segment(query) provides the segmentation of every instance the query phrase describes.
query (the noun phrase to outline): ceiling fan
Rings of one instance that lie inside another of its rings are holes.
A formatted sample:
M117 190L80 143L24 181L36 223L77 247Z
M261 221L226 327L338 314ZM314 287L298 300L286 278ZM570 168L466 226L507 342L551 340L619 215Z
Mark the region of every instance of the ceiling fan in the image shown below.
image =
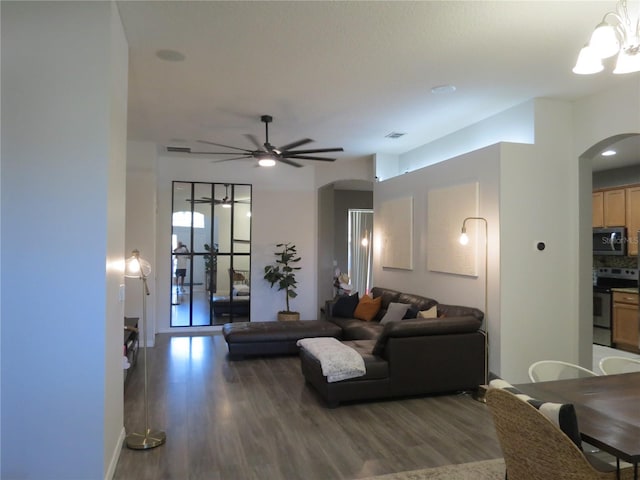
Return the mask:
M200 143L231 149L232 151L221 152L211 151L194 151L189 147L174 147L168 146L166 151L194 154L217 155L237 155L230 158L226 158L218 160L214 160L214 163L242 159L248 159L253 158L257 159L260 166L273 166L277 162L281 162L296 167L302 167L303 165L293 160L311 160L331 162L335 161L335 158L331 158L321 157L313 155L318 153L339 152L343 151L342 147L334 148L329 148L298 150L292 150L313 141L307 138L290 143L280 147L276 147L270 144L268 133L268 125L272 122L273 118L268 115L262 115L261 120L265 125L265 141L262 145L257 138L251 134L244 135L255 145L256 150L230 146L203 140L197 140Z
M222 205L223 208L230 208L232 203L244 203L248 204L251 202L248 200L232 200L229 196L229 184L225 184L225 196L221 199L217 199L209 197L204 196L197 199L193 199L189 198L185 201L195 204L207 204Z

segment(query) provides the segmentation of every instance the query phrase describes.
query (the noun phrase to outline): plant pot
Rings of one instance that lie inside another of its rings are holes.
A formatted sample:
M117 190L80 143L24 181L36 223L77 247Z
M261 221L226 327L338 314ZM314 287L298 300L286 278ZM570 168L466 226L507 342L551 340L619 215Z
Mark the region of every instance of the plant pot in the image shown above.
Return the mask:
M296 321L300 320L300 313L298 312L278 312L277 316L277 320L280 321Z

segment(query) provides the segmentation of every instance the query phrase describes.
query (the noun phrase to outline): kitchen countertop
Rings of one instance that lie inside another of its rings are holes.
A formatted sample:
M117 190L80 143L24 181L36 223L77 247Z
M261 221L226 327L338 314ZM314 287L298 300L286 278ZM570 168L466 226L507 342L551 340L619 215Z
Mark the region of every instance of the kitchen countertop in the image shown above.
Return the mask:
M634 294L638 294L639 292L638 288L612 288L610 289L614 292L627 293Z

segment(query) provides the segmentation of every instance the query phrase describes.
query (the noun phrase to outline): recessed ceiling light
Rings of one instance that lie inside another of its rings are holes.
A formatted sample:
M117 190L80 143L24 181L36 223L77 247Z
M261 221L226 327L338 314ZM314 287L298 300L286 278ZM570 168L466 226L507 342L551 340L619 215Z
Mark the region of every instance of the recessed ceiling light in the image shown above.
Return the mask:
M171 61L175 62L184 61L186 57L180 52L174 50L166 49L161 49L156 52L156 56L161 59L167 61Z
M432 87L431 92L434 94L443 94L452 93L456 91L456 87L453 85L448 84L444 85L441 85Z
M607 157L607 156L611 156L616 155L617 152L614 150L607 150L603 152L602 151L601 155Z

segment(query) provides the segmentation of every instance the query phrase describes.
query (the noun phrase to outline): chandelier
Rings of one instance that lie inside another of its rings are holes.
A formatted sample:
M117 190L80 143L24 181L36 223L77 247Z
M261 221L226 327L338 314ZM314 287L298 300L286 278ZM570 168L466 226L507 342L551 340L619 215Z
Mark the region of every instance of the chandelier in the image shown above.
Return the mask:
M615 12L607 12L600 23L595 27L588 44L581 49L573 72L577 74L593 74L604 70L602 60L618 54L613 74L620 74L636 72L640 71L640 18L635 18L635 24L629 16L626 0L620 0L617 4Z

